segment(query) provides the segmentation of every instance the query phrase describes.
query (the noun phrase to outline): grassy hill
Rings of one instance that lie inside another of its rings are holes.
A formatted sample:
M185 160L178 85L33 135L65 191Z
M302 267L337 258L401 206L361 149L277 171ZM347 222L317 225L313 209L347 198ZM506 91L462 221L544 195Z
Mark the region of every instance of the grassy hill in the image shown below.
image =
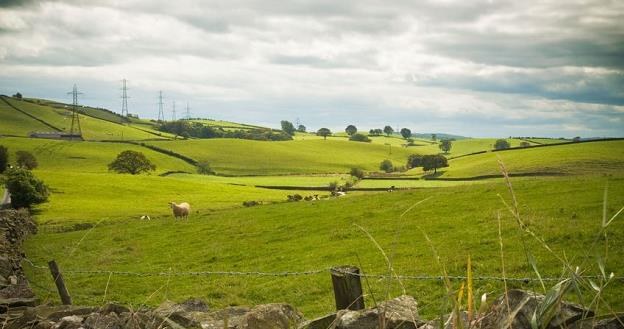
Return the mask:
M408 156L413 151L403 148L392 148L392 154L389 154L389 148L383 145L357 142L332 140L300 140L280 142L272 142L232 139L211 139L205 140L171 141L152 141L147 144L176 152L200 161L208 161L213 169L219 174L236 175L264 175L287 174L332 173L346 173L353 167L360 167L366 170L378 170L379 163L385 159L390 159L397 165L404 165Z

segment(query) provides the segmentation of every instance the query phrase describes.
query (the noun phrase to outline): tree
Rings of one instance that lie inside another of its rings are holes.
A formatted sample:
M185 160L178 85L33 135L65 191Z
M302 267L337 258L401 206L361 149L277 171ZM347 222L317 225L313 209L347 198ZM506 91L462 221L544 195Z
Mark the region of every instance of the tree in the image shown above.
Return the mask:
M11 204L13 208L28 208L35 204L41 203L46 201L49 195L49 191L46 185L40 179L36 178L32 172L26 169L20 168L13 168L6 171L6 186L11 195Z
M402 128L400 131L400 133L404 139L411 137L411 130L407 128Z
M7 169L8 165L9 155L8 150L5 146L1 145L0 146L0 173L2 173Z
M429 171L432 169L434 170L434 174L437 173L437 168L448 167L448 162L445 156L439 155L427 155L423 156L422 161L423 170L425 171Z
M297 128L297 131L300 132L304 133L306 132L306 128L305 126L300 124Z
M364 178L365 174L363 170L361 168L353 167L355 168L351 168L350 175L357 178L357 179L361 179Z
M392 172L394 169L393 163L390 160L386 159L380 163L380 167L379 168L387 173Z
M18 92L12 96L17 99L22 100L22 98L23 98L21 93Z
M320 136L324 137L325 140L327 136L331 135L331 131L327 128L321 128L317 131L317 135Z
M388 136L394 132L393 128L390 126L385 126L383 130L384 133Z
M353 134L357 133L357 128L353 125L349 125L345 128L345 132L350 136L355 135Z
M281 121L281 125L282 131L283 131L289 135L293 136L296 130L294 126L291 122L284 120Z
M452 141L449 139L444 139L440 141L439 147L443 152L448 154L452 147Z
M29 152L25 151L17 151L16 154L17 158L16 162L19 167L24 168L30 170L34 169L38 167L38 163L34 155Z
M422 165L422 163L423 155L417 154L413 154L408 157L408 158L406 166L408 168L414 168L421 167Z
M577 136L573 138L572 141L575 142L579 142L581 141L581 137L579 136Z
M522 141L520 144L520 146L524 148L529 147L530 147L530 143L526 141Z
M125 150L119 154L115 160L108 165L109 170L117 171L115 172L120 173L128 173L134 175L144 172L153 171L157 167L147 159L143 153L135 151L129 150Z
M206 161L201 161L197 163L197 173L200 174L205 175L209 175L214 174L214 172L211 168L209 163Z
M495 141L494 148L497 150L507 149L511 147L510 146L509 142L505 139L499 139Z
M368 136L358 133L354 134L349 138L350 141L367 142L371 142L371 140Z
M432 141L436 141L437 139L437 135L435 134L431 134L431 139Z

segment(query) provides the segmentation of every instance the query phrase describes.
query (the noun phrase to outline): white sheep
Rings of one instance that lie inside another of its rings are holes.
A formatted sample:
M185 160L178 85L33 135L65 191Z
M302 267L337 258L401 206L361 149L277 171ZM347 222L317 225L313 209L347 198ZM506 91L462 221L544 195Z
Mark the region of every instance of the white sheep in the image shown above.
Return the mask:
M190 206L189 204L185 202L178 204L174 202L170 202L171 207L173 211L174 218L184 218L188 219L188 215L190 214Z

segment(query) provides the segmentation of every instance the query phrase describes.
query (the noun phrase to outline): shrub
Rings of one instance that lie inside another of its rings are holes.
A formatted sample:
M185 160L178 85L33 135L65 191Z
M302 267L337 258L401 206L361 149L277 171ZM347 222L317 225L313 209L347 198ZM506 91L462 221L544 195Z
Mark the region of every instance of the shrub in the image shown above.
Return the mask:
M510 148L510 146L509 142L505 139L499 139L495 141L494 148L497 150L506 149Z
M248 207L256 206L260 204L258 201L245 201L241 204L243 204L243 206Z
M520 146L524 148L529 147L530 147L530 143L526 141L522 141L520 144Z
M361 179L364 178L365 174L363 170L359 168L355 167L353 168L351 168L350 175L357 178L357 179Z
M371 140L368 136L358 133L352 134L349 138L350 141L367 142L371 142Z
M393 163L390 160L386 159L380 163L380 167L379 168L387 173L392 172L394 169Z
M16 162L19 167L24 168L30 170L34 169L38 167L38 163L34 155L29 152L25 151L17 151L16 154L17 158Z
M36 178L32 172L26 169L20 168L13 168L6 171L6 186L11 195L11 205L15 208L28 208L35 204L38 204L46 201L49 195L49 191L46 185L40 179Z
M125 150L119 154L115 160L108 165L108 169L115 171L118 173L128 173L134 175L139 174L143 172L153 171L157 167L147 159L143 153L135 151L129 150Z
M1 145L0 146L0 173L2 173L7 169L8 165L9 155L8 150L5 146Z
M211 168L209 163L206 161L201 161L197 163L197 173L199 174L206 175L210 175L215 173Z
M331 182L330 182L328 186L330 191L338 190L336 189L340 186L339 185L338 181L333 181Z

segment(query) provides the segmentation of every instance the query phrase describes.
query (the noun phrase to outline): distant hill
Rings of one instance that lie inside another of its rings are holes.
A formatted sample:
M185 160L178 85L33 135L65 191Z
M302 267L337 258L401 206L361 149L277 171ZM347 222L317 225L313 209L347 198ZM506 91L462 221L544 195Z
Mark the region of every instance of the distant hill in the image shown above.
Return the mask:
M431 139L433 134L437 135L436 136L436 139L440 140L441 139L452 139L459 140L464 139L468 139L471 137L467 137L463 136L444 133L414 133L413 132L412 137L416 138L427 139Z

